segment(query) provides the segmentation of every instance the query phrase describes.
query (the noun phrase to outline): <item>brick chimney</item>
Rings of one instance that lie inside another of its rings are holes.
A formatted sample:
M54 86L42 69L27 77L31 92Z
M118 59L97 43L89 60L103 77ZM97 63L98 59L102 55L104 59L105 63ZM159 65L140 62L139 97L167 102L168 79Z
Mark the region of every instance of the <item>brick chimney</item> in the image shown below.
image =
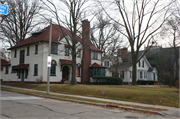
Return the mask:
M83 50L83 54L81 64L82 65L81 70L81 82L84 83L89 84L90 82L90 71L91 59L90 44L91 46L90 39L90 23L87 19L83 21L82 22L82 34Z
M128 60L128 55L127 48L121 48L123 49L118 49L118 53L122 54L121 55L121 59L124 61L122 62L127 62Z

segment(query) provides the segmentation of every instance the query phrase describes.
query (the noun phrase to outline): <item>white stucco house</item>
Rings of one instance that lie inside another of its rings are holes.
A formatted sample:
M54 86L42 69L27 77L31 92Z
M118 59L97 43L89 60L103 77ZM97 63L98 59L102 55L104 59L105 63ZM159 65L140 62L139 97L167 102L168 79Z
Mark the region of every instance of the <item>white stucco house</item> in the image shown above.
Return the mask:
M36 82L38 81L47 82L47 59L48 53L49 37L50 25L40 31L32 34L33 35L18 44L10 48L11 52L11 60L9 64L3 66L2 71L2 81L19 82ZM82 38L77 36L77 52L78 50L76 61L77 66L76 71L76 76L77 82L84 83L91 83L91 76L105 76L105 67L101 66L101 50L96 47L90 43L89 35L90 23L87 19L82 22L82 33L83 31ZM64 77L67 81L71 81L72 73L72 68L71 64L72 64L71 52L67 42L66 43L65 37L67 37L71 44L71 36L70 31L63 27L62 26L63 30L66 35L63 35L58 25L52 23L52 33L51 54L52 58L51 62L50 75L50 82L59 83ZM5 71L8 70L8 73ZM83 44L84 42L85 40L85 44ZM83 46L86 45L86 47Z
M155 67L152 67L144 55L140 60L136 65L137 65L137 73L136 71L137 75L137 82L138 80L153 81L157 81L158 79L158 75L157 77L158 72ZM119 77L123 78L123 83L131 83L132 81L132 63L130 53L127 53L127 49L125 48L121 49L120 48L121 57L123 62L121 64L119 68ZM106 69L106 76L112 76L113 74L113 72L109 70L112 66L112 62L110 60L106 59L102 59L102 66L108 67Z

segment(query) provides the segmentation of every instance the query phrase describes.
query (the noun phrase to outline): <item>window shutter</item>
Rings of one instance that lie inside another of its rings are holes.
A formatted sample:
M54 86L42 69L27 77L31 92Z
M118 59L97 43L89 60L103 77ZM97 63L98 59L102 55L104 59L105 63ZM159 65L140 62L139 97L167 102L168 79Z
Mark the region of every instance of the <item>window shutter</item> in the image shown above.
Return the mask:
M141 62L139 60L139 68L141 66Z

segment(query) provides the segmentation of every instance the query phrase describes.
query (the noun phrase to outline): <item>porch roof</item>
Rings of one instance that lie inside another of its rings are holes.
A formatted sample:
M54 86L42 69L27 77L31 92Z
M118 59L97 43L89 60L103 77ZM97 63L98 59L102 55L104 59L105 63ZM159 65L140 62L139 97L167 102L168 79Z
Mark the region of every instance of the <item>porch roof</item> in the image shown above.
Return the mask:
M98 67L107 68L103 66L96 63L94 63L90 66L93 67Z
M59 59L62 65L63 64L72 64L72 60Z
M27 69L29 65L30 64L22 64L18 65L15 67L13 68L16 69Z

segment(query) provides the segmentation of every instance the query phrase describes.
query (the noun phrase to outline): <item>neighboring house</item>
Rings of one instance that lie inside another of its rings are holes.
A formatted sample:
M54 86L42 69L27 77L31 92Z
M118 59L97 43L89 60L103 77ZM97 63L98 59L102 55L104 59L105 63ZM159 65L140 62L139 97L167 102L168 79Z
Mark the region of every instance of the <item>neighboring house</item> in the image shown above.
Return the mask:
M102 56L102 61L101 65L105 67L106 67L105 72L105 76L112 76L112 71L110 70L110 66L112 66L112 63L107 56L103 57Z
M0 61L1 67L1 73L0 78L1 76L1 80L2 82L2 77L4 77L4 76L9 74L9 70L8 70L10 65L9 62L4 59L1 59L1 63ZM4 71L3 69L4 66Z
M8 71L9 71L9 74L2 77L3 81L22 82L35 82L41 79L43 82L47 82L47 61L48 51L49 37L49 33L50 27L48 26L39 32L33 33L32 36L24 40L18 44L10 48L11 52L11 60ZM105 76L105 67L101 66L101 57L102 51L91 44L89 35L90 23L87 19L82 22L82 29L83 33L81 38L77 36L78 41L76 45L78 46L77 51L78 51L76 61L77 65L76 72L76 76L77 82L86 83L91 83L91 78L89 77L96 76ZM58 25L52 24L52 37L51 54L52 58L50 72L50 82L58 83L62 81L60 80L64 78L68 81L71 81L72 73L72 61L71 52L67 42L66 41L65 37L69 39L71 44L71 36L70 31L63 27L62 27L64 32L67 36L62 35L61 31ZM84 44L87 46L83 48ZM85 44L82 43L85 41ZM6 67L2 68L5 69Z
M106 70L106 74L104 75L109 76L119 75L120 77L120 74L119 74L121 70L120 67L120 66L122 63L121 57L117 56L107 55L103 57L102 58L102 63L101 63L105 68L106 66L105 72ZM115 74L116 73L118 74Z
M143 56L137 64L137 81L140 80L149 80L156 81L158 80L157 73L158 73L155 67L152 67L149 63L145 56ZM132 81L132 64L131 57L130 53L127 53L127 49L123 48L124 49L120 49L119 52L120 52L123 63L121 63L119 70L119 77L123 78L123 82L126 83L131 83ZM107 66L106 63L107 62L109 61L109 64L111 64L109 60L105 59L102 60L102 65L105 66L109 67L109 68L106 69L112 68L111 67L113 65L109 65ZM109 72L111 71L109 69L108 74L110 74L106 76L112 76L113 72Z

